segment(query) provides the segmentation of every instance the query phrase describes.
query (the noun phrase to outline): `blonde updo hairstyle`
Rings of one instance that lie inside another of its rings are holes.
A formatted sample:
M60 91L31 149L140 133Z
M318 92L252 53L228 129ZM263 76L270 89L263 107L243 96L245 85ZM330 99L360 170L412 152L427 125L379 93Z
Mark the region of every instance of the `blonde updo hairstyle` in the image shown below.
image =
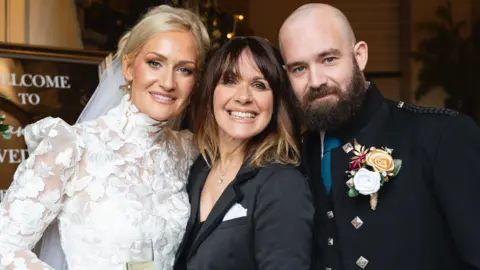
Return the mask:
M205 56L209 49L210 41L208 33L200 18L193 12L189 10L181 8L174 8L167 5L162 5L150 9L130 31L128 31L123 35L118 44L118 49L115 56L129 63L133 60L141 47L144 44L157 34L166 31L179 30L190 31L193 35L197 43L198 57L197 67L200 71L203 66Z
M210 45L210 39L207 31L204 25L198 15L189 10L181 8L174 8L167 5L161 5L149 10L132 29L123 35L118 44L118 49L115 56L123 62L123 65L130 65L133 61L138 53L140 48L154 36L159 33L169 31L181 30L185 31L189 31L193 34L196 44L198 57L197 62L197 74L200 74ZM179 129L184 114L182 114L174 119L169 120L169 127L173 129ZM128 91L128 84L120 88Z

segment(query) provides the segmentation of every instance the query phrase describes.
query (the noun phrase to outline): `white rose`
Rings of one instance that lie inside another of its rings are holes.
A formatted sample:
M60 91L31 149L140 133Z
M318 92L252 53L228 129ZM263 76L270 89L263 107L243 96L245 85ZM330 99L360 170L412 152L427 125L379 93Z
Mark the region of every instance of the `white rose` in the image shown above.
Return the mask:
M380 188L381 181L381 177L379 173L377 172L372 172L364 168L362 168L358 170L353 179L354 184L355 188L360 194L365 195L370 195L377 192Z

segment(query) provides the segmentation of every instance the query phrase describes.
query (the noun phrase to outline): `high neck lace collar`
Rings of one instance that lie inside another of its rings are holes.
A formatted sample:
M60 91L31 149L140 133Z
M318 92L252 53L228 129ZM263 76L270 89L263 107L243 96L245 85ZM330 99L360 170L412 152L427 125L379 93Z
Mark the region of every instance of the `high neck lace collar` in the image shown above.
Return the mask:
M150 146L154 141L168 122L169 121L157 121L145 114L140 112L136 106L130 102L130 95L126 94L122 99L120 105L109 113L109 116L115 117L117 121L113 121L108 124L126 138L134 141L146 147Z

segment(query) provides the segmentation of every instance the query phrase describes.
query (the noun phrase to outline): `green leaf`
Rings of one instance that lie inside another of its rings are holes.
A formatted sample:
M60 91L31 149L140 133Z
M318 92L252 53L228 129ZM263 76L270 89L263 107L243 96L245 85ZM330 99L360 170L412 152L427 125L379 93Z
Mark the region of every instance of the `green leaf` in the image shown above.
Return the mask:
M9 133L6 133L2 134L2 137L7 140L11 139L12 137L13 136Z
M9 128L9 126L7 125L0 125L0 132L3 132L8 130Z
M359 195L359 193L355 188L351 188L348 192L348 196L352 198L353 198Z
M392 172L393 176L393 177L397 175L399 172L401 168L402 164L402 160L398 159L394 159L394 168Z

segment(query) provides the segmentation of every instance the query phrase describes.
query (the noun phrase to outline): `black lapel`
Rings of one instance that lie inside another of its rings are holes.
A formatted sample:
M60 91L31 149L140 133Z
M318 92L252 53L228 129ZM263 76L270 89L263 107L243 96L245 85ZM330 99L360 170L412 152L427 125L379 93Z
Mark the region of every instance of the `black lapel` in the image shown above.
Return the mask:
M191 235L196 223L198 218L200 198L201 191L209 172L209 168L207 164L204 159L200 156L196 161L193 166L188 179L188 186L190 186L188 191L190 199L191 211L189 219L187 223L186 230L182 241L178 249L176 259L178 260L186 254L183 253L187 252L188 247L187 244L192 242Z
M193 186L192 185L191 195L192 193L191 202L191 216L187 224L187 232L189 232L190 234L198 220L200 205L200 200L201 192L202 190L207 177L210 170L208 166L205 165L202 169L197 172L197 175L195 175L195 180L196 180Z
M346 173L349 169L351 154L347 154L341 147L332 150L331 155L331 169L332 185L331 194L334 199L335 203L334 204L336 213L337 212L342 210L338 209L351 198L348 195L349 188L347 187L346 183L349 179ZM356 201L359 198L355 198Z
M214 230L222 221L224 216L234 204L241 201L243 197L243 193L239 190L239 185L245 181L253 177L258 173L259 169L252 169L247 165L243 165L236 177L226 188L215 204L201 228L189 251L187 261L192 256L201 244ZM202 188L206 179L206 175L198 192L198 203L196 212L198 215L199 204L199 200Z
M351 136L349 141L342 141L342 146L332 150L331 168L332 176L332 195L334 199L335 210L346 212L346 209L337 209L340 208L351 200L359 201L362 206L368 205L369 197L360 195L352 199L348 195L348 191L349 189L346 184L349 178L346 172L349 171L349 167L351 159L353 156L353 152L346 153L343 147L349 143L353 147L355 140L361 145L367 148L374 146L375 147L382 147L384 142L388 137L389 131L385 130L386 124L390 116L389 114L388 105L385 101L379 104L375 113L370 115L370 121L359 131ZM349 203L350 210L356 211L355 209L351 209L352 205Z
M327 206L326 204L327 196L325 188L322 181L321 172L321 145L320 134L313 132L309 132L304 135L302 146L302 169L308 179L312 193L315 199L315 203L317 208L323 208L319 210L325 210Z
M346 172L349 168L349 164L352 153L346 153L343 148L348 144L353 146L356 139L358 143L367 147L376 146L372 143L376 142L385 120L389 115L387 102L373 82L371 82L367 91L362 107L357 115L351 119L339 129L327 132L330 136L334 136L340 139L342 144L341 147L332 150L331 154L332 190L331 192L335 202L335 207L339 206L339 196L349 198L347 194L348 190L346 183L348 179Z
M385 99L380 92L376 87L372 81L367 91L365 99L359 112L352 118L346 123L336 130L332 130L327 132L329 136L333 136L339 138L343 144L353 141L353 139L358 138L359 134L368 126L369 126L375 121L373 118L377 117L380 107L385 103Z

